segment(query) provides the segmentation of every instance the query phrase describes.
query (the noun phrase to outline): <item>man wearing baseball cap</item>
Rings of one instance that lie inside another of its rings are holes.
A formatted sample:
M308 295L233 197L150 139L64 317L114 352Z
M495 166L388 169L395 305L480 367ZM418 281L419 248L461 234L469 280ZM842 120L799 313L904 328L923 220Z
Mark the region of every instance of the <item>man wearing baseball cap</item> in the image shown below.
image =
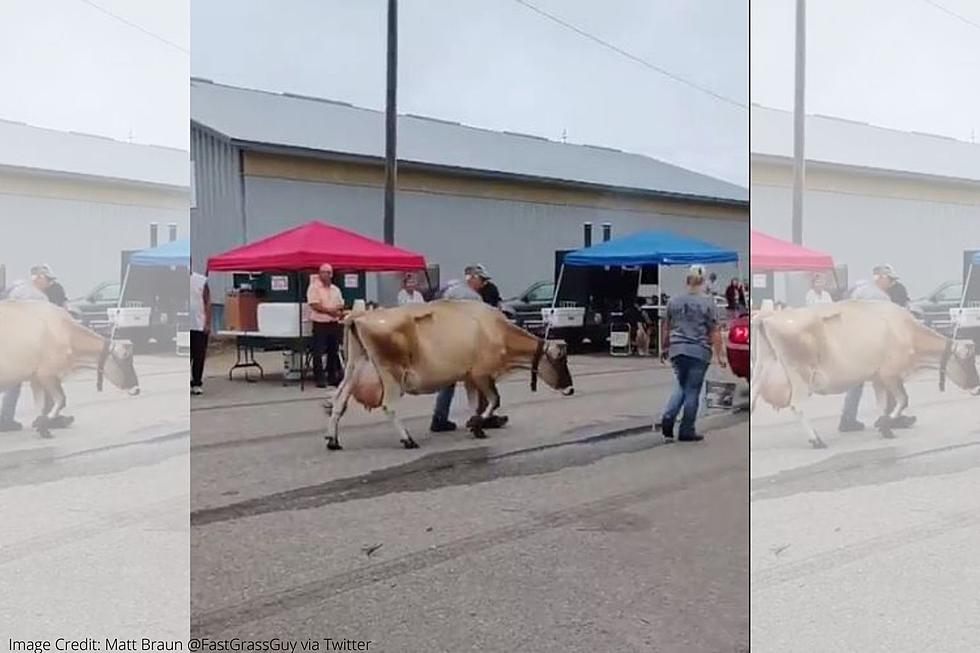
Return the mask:
M676 379L675 389L664 410L661 422L661 430L665 438L673 438L675 422L683 410L678 436L679 441L700 441L704 437L695 433L695 425L704 379L714 353L717 364L721 367L726 367L721 335L717 319L717 310L713 298L705 294L706 271L702 265L693 265L688 271L686 279L688 292L671 298L666 306L666 316L663 326L663 351L670 360Z
M476 265L468 266L464 271L465 277L475 279L474 288L480 295L482 300L489 305L499 309L502 299L499 290L493 281L485 266L481 264Z
M907 308L911 300L906 287L901 283L900 278L891 264L883 264L874 268L873 273L876 278L881 277L888 281L884 290L888 295L892 302L903 307Z
M30 270L30 282L22 281L16 282L7 295L5 299L16 300L50 301L47 292L55 281L56 277L49 265L45 264L34 265ZM14 419L15 414L21 391L21 384L19 383L14 386L3 388L3 396L0 405L0 432L7 432L18 431L22 429L22 425Z

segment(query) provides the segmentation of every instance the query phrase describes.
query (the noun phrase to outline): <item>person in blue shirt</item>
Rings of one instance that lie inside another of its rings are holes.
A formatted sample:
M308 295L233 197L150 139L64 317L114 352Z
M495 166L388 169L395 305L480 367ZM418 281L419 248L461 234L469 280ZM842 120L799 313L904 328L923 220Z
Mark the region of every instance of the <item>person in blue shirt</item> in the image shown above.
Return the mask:
M688 292L671 298L667 304L663 330L663 351L671 363L676 379L675 389L664 410L661 422L661 429L665 438L673 438L676 420L683 410L678 436L679 441L698 441L704 438L695 432L695 424L705 376L714 352L717 363L720 367L726 367L720 330L717 320L717 309L713 298L705 293L705 271L702 265L694 265L689 269L686 280Z

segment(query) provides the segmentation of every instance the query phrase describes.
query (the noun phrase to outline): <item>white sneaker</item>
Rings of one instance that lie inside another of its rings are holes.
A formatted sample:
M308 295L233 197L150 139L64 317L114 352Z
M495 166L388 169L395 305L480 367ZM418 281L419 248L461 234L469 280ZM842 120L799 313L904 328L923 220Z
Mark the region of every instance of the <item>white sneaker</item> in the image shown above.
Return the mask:
M203 389L199 386L193 386L195 387L191 387L191 395L202 395L203 393Z

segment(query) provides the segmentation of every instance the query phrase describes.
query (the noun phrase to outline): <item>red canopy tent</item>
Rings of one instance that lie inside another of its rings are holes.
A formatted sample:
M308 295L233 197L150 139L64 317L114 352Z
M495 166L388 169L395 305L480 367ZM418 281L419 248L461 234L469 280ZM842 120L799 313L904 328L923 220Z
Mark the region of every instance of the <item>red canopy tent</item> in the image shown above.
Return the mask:
M814 271L833 270L834 262L830 255L772 237L754 230L751 232L750 255L750 264L753 271Z
M314 270L324 263L328 263L338 269L370 271L408 271L425 269L427 263L422 255L386 244L340 228L317 221L313 221L303 225L209 258L207 268L209 272L221 271L232 272L295 271Z

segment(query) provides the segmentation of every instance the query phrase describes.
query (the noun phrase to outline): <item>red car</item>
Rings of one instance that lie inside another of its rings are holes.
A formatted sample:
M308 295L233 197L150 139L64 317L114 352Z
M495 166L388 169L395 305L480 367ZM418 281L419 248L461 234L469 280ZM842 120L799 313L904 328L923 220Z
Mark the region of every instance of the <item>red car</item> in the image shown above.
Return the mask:
M746 314L732 321L728 333L726 345L727 360L732 371L736 376L748 380L750 375L750 318Z

